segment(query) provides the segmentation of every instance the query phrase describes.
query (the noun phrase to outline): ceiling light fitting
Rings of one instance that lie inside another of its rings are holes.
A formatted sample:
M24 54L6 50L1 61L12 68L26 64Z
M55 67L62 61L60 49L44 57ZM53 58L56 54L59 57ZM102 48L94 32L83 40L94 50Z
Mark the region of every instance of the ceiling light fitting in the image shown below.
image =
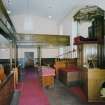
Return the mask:
M6 11L8 12L6 13L11 14L11 11L9 10Z
M53 16L48 16L49 19L53 18L51 17Z

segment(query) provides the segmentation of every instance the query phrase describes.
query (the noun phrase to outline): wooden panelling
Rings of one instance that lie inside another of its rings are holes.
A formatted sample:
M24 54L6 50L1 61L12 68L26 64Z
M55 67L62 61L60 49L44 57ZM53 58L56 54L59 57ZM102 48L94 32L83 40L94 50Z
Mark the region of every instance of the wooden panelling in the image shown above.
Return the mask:
M54 85L54 76L40 76L40 82L42 87L53 87Z
M105 81L105 70L96 68L92 69L86 69L82 71L82 75L83 85L83 89L84 89L86 94L88 98L89 103L90 102L105 101L105 100L102 100L104 99L99 96L101 96L100 92L102 85Z
M64 84L69 86L76 85L80 82L81 78L80 79L81 75L80 70L78 70L75 68L70 68L68 69L67 68L59 70L59 76L58 76L60 81L64 83Z
M49 44L56 46L63 46L61 45L66 46L70 45L70 36L68 35L58 35L44 34L28 34L20 33L16 33L17 35L18 41L21 42L34 41L36 43ZM29 37L27 40L26 37Z
M56 72L56 76L58 76L58 73L60 69L63 69L71 65L77 65L77 59L75 58L71 58L73 59L66 59L56 60L54 65Z

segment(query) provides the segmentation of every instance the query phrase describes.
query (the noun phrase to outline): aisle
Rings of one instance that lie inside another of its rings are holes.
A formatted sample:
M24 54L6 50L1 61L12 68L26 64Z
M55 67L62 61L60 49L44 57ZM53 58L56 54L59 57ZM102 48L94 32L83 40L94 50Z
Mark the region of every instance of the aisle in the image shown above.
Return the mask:
M81 101L80 98L75 95L69 91L69 88L62 84L60 81L56 80L55 83L55 84L54 88L45 89L45 92L49 98L49 100L51 104L52 105L88 105L87 102Z
M24 81L23 82L20 90L21 92L20 100L19 101L19 105L50 105L48 101L48 98L44 93L41 87L40 86L39 82L38 81L37 75L34 75L36 74L32 71L34 70L29 69L31 70L26 70L25 77Z
M80 90L79 88L71 88L71 89L67 87L57 80L56 79L55 84L53 88L44 88L40 87L40 86L37 75L33 72L33 70L29 69L31 70L27 70L25 74L25 78L23 82L23 83L19 84L21 85L20 88L21 94L19 102L19 105L105 105L105 103L87 103L87 102L84 97L84 96Z
M78 87L74 87L70 88L62 84L60 81L57 80L56 79L55 84L54 88L51 88L45 89L45 92L49 98L49 100L51 104L52 105L105 105L105 103L101 102L92 102L88 103L84 94L82 90Z

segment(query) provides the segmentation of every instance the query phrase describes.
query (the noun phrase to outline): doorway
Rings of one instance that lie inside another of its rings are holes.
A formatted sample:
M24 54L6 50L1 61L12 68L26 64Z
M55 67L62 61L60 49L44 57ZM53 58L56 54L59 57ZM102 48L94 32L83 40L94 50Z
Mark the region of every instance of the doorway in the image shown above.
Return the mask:
M27 67L34 67L34 52L24 52L24 66Z

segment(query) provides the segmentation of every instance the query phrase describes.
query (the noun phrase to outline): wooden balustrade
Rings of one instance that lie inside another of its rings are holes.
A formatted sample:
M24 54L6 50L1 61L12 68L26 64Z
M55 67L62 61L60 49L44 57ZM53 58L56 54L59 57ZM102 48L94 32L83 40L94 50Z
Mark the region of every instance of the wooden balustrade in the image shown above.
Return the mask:
M14 77L13 73L10 73L6 79L0 84L0 105L9 105L11 100L14 89Z

